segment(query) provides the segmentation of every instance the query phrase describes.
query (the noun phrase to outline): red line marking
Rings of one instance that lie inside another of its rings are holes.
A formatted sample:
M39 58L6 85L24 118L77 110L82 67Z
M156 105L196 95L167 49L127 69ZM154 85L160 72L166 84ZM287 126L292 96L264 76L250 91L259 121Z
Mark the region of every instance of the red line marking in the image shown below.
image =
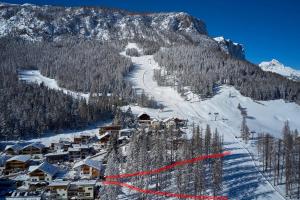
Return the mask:
M116 181L104 181L103 184L110 185L115 185L128 188L135 191L147 194L158 195L160 196L173 197L185 199L192 199L211 200L228 200L228 198L224 196L209 196L201 195L199 196L195 195L183 194L177 193L173 193L161 191L152 190L144 189L139 188L129 184Z
M165 166L160 168L151 170L138 172L127 174L110 175L105 177L107 179L113 179L126 178L136 176L143 176L148 175L155 174L169 170L175 167L198 162L202 160L215 158L219 158L224 157L231 154L230 152L222 152L224 153L206 155L202 155L191 159L186 160L178 161L170 165Z

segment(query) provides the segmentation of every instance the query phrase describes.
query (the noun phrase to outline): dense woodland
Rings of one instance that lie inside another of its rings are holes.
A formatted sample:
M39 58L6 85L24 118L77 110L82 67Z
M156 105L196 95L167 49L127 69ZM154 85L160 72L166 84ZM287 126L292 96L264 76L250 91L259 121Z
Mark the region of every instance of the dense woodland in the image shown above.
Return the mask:
M260 160L261 160L264 173L268 175L274 185L284 185L286 195L292 199L300 199L300 140L298 130L291 130L287 121L284 126L282 131L283 137L279 139L275 138L271 135L267 133L263 133L258 135L258 142L257 146Z
M142 171L156 169L168 165L177 161L189 159L199 156L223 152L223 141L217 130L213 133L208 125L205 130L195 127L192 140L180 139L180 134L172 129L154 130L147 131L142 129L136 132L130 142L127 155L125 161L123 158L124 156L119 148L111 148L108 158L107 167L105 173L106 176L119 174L121 169L125 168L127 173L132 173ZM142 188L185 194L202 195L213 195L215 196L222 195L223 183L223 158L205 160L192 164L180 166L166 172L156 174L152 175L133 177L125 180L134 186ZM117 195L121 193L120 188L113 186L104 186L102 193L102 199L116 199ZM159 199L159 196L153 196L140 193L135 193L130 196L131 199ZM117 144L112 139L110 144Z
M2 140L9 139L16 139L40 136L42 132L50 130L58 131L67 128L80 128L85 126L94 121L112 117L117 106L130 102L135 102L147 107L157 107L156 102L143 94L136 95L131 86L123 77L131 70L131 62L126 58L119 55L118 49L122 44L111 43L110 45L96 42L70 39L62 42L31 42L18 39L2 38L0 42L0 132ZM61 87L77 91L89 92L92 94L89 101L75 99L58 91L50 90L44 85L29 84L18 80L18 70L22 69L39 69L43 75L56 79Z
M210 97L215 94L217 86L223 84L228 84L233 86L239 90L244 95L257 100L261 100L284 99L288 101L294 101L300 105L300 83L289 80L277 74L262 71L259 67L246 61L235 59L221 51L220 51L219 47L203 45L197 45L199 46L184 45L167 48L163 48L155 54L155 60L162 66L164 70L155 70L155 78L160 85L166 85L176 86L177 90L182 94L184 86L192 86L192 91L204 97ZM169 79L170 75L177 77L171 81Z

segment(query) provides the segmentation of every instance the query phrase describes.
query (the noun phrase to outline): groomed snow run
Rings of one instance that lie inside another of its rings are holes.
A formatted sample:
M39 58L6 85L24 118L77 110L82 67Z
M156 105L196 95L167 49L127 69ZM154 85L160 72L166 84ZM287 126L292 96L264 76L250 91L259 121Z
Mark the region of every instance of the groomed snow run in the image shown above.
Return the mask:
M160 87L153 79L153 69L160 68L151 55L145 55L137 57L131 57L135 69L129 77L133 83L135 88L144 90L146 94L153 97L157 101L165 106L163 110L143 108L136 106L130 106L134 113L146 112L153 117L162 119L170 117L178 117L188 119L190 124L194 123L199 125L204 128L208 123L214 131L215 127L222 135L223 133L226 150L231 151L232 155L228 156L225 160L224 167L224 194L231 199L285 199L282 191L278 187L274 188L265 178L261 173L258 166L259 163L254 159L253 152L255 152L255 145L245 145L240 139L235 137L240 135L240 126L242 119L240 111L237 107L240 102L242 107L247 109L248 115L247 122L251 131L262 132L267 132L277 137L281 137L281 130L285 121L288 120L292 129L300 129L300 124L299 120L300 112L300 106L294 103L287 103L282 100L266 101L254 101L250 98L242 96L235 88L228 86L222 86L213 98L201 101L194 94L190 93L183 97L173 88L169 87ZM137 48L136 44L130 44L125 48ZM124 51L120 54L126 56Z
M73 96L74 98L81 99L85 99L87 103L89 99L89 93L84 93L72 91L67 89L63 88L60 87L55 79L53 79L46 77L41 74L39 70L20 70L19 73L19 79L30 83L34 83L39 84L44 83L47 88L52 89L63 91L63 93Z

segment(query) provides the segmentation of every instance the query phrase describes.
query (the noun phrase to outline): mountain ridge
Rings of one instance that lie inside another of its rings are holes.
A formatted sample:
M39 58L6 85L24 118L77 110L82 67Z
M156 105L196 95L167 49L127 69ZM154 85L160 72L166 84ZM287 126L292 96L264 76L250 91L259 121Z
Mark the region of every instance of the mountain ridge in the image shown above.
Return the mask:
M259 66L262 70L271 72L276 73L288 78L289 79L296 81L300 81L300 71L288 66L286 66L279 61L275 59L270 60L272 61L264 61L259 64Z

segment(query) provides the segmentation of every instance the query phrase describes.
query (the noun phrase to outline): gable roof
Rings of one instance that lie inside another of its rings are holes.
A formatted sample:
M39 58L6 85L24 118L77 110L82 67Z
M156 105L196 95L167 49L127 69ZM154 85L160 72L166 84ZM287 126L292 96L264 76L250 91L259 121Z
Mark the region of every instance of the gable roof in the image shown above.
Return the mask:
M80 161L76 163L75 164L73 168L77 168L83 166L81 165L86 165L93 168L98 170L101 171L102 169L102 162L97 160L87 159Z
M26 144L17 143L12 145L8 145L5 147L5 151L8 151L6 150L11 149L16 152L20 150L25 146L28 144Z
M24 149L28 147L34 147L40 149L46 148L44 147L46 146L41 143L32 143L27 145L21 148Z
M39 165L37 166L30 166L29 171L29 173L31 173L36 170L40 170L47 174L52 175L50 176L54 176L59 170L59 168L54 165L51 164L47 162L44 162Z
M19 155L15 156L7 160L7 162L12 161L13 161L28 162L31 158L31 156L29 155Z
M50 187L53 186L51 187L56 186L69 186L70 182L71 181L54 181L50 183L49 183L48 187Z

